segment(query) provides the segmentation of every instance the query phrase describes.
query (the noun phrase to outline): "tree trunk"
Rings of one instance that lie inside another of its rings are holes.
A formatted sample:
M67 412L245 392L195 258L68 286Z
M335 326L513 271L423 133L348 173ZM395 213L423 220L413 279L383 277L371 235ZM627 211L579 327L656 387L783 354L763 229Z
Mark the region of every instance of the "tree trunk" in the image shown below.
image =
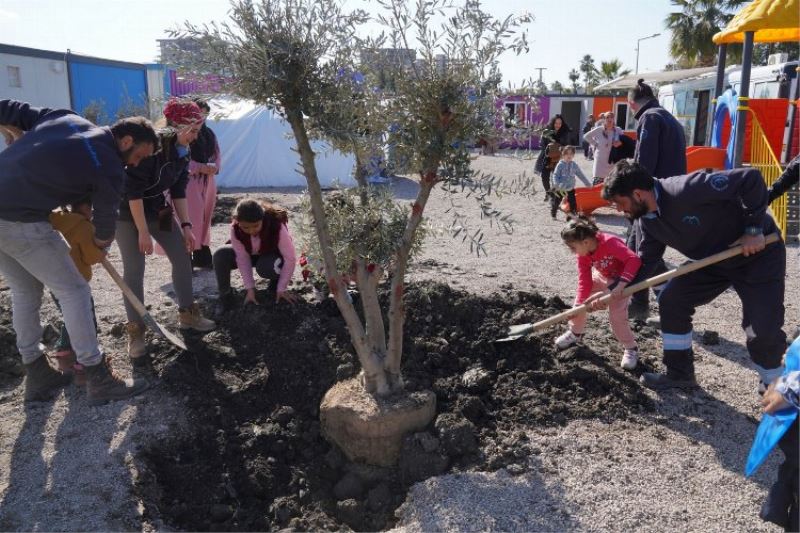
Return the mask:
M310 144L301 111L297 109L287 109L286 114L295 138L308 186L315 226L322 252L328 284L347 326L352 342L360 361L365 375L364 384L367 392L382 395L388 394L390 390L381 359L373 353L367 340L365 331L353 305L347 297L347 288L342 278L337 271L336 262L324 209L324 202L315 164L315 155Z
M389 324L390 328L388 352L384 363L390 388L395 391L403 386L400 368L403 349L403 339L405 312L403 300L404 288L404 280L410 251L426 205L432 189L436 182L436 170L439 165L434 165L432 170L423 173L421 177L420 188L396 255L391 287L389 315Z
M358 259L356 269L357 282L360 291L366 326L367 340L373 354L377 355L382 360L386 357L387 345L382 313L378 297L377 288L383 272L378 266L374 266L374 270L369 272L365 259Z

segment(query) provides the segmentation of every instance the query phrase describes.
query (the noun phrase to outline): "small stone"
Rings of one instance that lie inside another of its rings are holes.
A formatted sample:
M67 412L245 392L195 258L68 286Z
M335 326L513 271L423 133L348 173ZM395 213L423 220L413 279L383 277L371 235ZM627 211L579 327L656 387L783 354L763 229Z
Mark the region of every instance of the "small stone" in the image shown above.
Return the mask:
M354 499L349 499L337 502L337 514L339 519L353 529L360 529L360 526L363 514L362 505Z
M478 445L475 426L468 419L452 413L446 413L438 416L435 422L435 427L442 443L450 455L457 456L468 454L477 451Z
M337 500L345 500L353 498L358 498L364 493L364 487L360 479L354 473L348 473L334 486L333 491Z
M461 380L463 385L469 390L473 392L482 392L491 388L492 380L492 374L488 371L480 367L473 368L464 373Z
M271 418L272 418L282 425L285 425L295 418L295 410L290 406L278 406L273 412Z
M337 366L336 371L336 377L337 381L342 381L353 377L356 373L355 367L352 363L348 362Z

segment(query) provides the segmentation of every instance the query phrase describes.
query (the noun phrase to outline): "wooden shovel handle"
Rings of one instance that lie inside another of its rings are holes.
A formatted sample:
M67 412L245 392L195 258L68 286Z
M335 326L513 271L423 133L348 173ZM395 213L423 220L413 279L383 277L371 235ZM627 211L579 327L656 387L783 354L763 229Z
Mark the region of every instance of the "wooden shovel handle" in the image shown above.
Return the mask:
M140 316L145 317L148 313L143 304L132 291L124 281L112 264L111 264L105 256L101 261L101 264L122 291L124 295Z
M623 295L628 296L634 293L662 283L669 280L703 268L707 266L741 254L743 246L737 245L726 250L702 259L685 264L669 271L624 288ZM563 321L589 310L589 305L583 304L533 324L533 331L538 331L549 326ZM776 233L766 235L765 246L778 241L781 237ZM611 295L606 295L596 301L604 304L610 300Z

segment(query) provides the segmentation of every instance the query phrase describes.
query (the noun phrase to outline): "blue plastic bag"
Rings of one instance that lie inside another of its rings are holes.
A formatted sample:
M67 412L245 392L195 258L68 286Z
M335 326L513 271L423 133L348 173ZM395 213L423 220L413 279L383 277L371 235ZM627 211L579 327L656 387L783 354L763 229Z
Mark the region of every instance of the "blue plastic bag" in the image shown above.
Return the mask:
M794 406L771 414L764 414L755 436L746 464L745 475L749 477L757 470L790 427L798 415L798 411ZM784 375L791 371L800 370L800 336L791 345L786 355Z

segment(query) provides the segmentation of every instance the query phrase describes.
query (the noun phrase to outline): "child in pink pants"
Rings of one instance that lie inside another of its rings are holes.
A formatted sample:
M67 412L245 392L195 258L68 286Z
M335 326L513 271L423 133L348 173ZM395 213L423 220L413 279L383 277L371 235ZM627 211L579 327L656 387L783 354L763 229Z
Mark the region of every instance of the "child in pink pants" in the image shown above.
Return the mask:
M623 297L622 293L626 286L633 280L641 266L641 261L635 253L628 249L624 242L617 237L601 232L591 219L583 216L573 216L561 233L562 240L576 254L578 263L578 287L574 306L592 302L610 292L612 298L608 305L610 325L613 333L624 349L621 367L630 370L635 368L638 362L638 351L635 338L628 322L628 305L631 297ZM557 348L564 349L580 342L585 328L586 314L584 313L573 318L569 323L569 329L555 340ZM601 308L595 305L595 309Z

